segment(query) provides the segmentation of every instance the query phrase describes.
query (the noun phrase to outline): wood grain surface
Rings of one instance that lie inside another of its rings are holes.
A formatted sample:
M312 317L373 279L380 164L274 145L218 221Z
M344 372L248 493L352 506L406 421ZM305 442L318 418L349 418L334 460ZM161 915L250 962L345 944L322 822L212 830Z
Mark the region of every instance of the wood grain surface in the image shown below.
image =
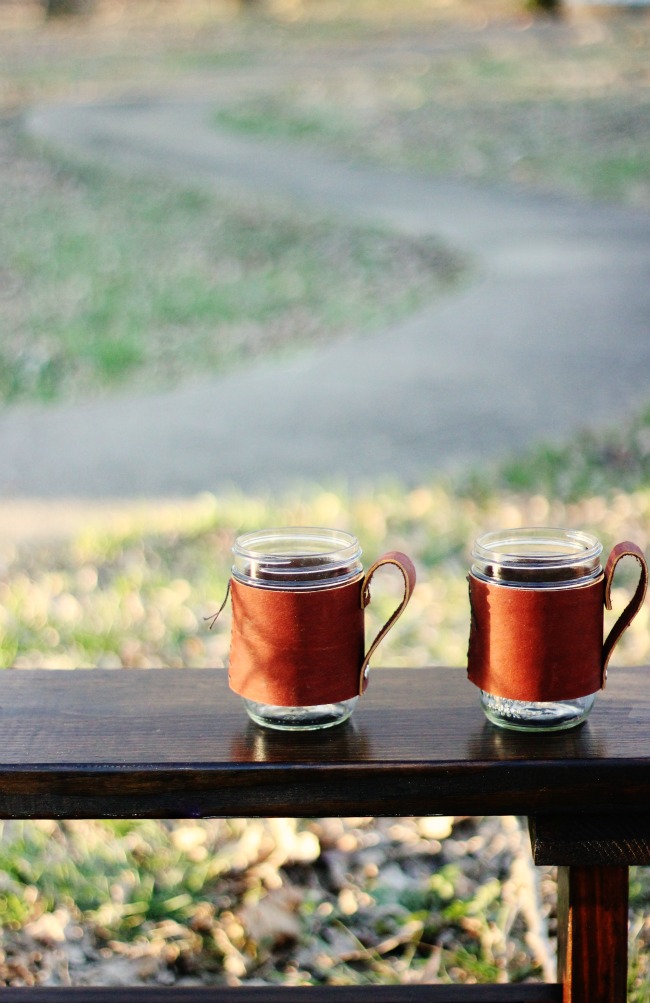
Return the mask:
M536 864L587 865L650 865L650 812L631 813L618 812L611 814L597 813L562 815L545 815L530 817L529 824L533 856Z
M615 669L588 722L576 730L535 736L500 730L486 721L478 705L478 694L461 669L436 668L417 670L374 670L369 689L347 724L326 731L297 734L267 731L249 722L240 699L229 691L224 670L7 670L0 673L0 817L147 817L355 815L362 804L364 814L518 814L643 812L650 804L650 668Z
M6 670L0 674L0 817L104 817L297 816L362 814L387 815L513 813L532 816L531 835L537 860L582 865L560 868L559 927L561 986L461 986L336 987L338 1002L381 1003L528 1003L543 1001L622 1003L625 991L627 918L627 866L581 866L587 863L629 862L624 853L647 854L650 783L650 668L615 670L588 723L572 731L537 736L503 731L486 722L478 706L478 693L460 668L373 671L370 688L349 723L328 731L297 734L268 731L249 723L240 700L229 691L223 670L80 670L72 672ZM191 1003L304 1000L314 1003L331 999L331 987L286 988L114 989L60 987L1 989L5 1003L118 1003Z
M628 868L623 866L601 867L576 866L558 868L558 975L563 984L563 1003L627 1003L628 891Z

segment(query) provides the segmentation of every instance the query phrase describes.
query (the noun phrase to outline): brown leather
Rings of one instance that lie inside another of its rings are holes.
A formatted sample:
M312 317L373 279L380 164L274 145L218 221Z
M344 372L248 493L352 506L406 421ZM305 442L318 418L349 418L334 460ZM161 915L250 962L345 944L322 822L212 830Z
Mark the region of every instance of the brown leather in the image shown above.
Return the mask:
M231 578L231 590L233 614L229 666L229 684L233 691L248 699L277 706L311 706L350 699L364 691L367 660L406 606L415 583L415 569L407 556L397 552L392 552L380 558L367 573L340 587L316 590L279 590L247 585ZM370 601L369 583L377 569L384 564L395 564L403 574L405 585L404 596L398 608L381 630L364 658L364 608Z
M535 589L515 588L482 581L470 575L471 624L468 657L468 677L481 689L497 696L524 701L551 701L576 698L595 692L605 685L608 663L615 645L642 605L648 585L648 567L643 553L637 545L627 541L613 547L603 576L590 585L568 589ZM603 605L611 610L611 587L617 563L625 556L633 556L641 566L641 575L635 593L603 643Z
M605 570L605 606L607 610L612 610L611 595L611 589L616 568L619 562L623 557L630 556L634 557L640 565L641 570L638 585L631 600L612 628L605 642L603 650L603 686L607 675L607 667L614 647L641 607L646 595L648 584L648 567L646 559L640 548L635 544L629 541L624 541L613 548L609 556Z
M254 701L279 706L310 706L348 699L358 695L359 668L364 655L364 615L360 597L363 579L360 574L357 579L340 587L311 591L265 589L231 580L232 610L233 614L229 666L229 685L234 692Z
M604 586L603 576L590 585L567 589L538 589L516 588L482 581L470 575L471 624L468 657L468 677L479 688L493 695L526 702L571 699L592 693L601 689Z

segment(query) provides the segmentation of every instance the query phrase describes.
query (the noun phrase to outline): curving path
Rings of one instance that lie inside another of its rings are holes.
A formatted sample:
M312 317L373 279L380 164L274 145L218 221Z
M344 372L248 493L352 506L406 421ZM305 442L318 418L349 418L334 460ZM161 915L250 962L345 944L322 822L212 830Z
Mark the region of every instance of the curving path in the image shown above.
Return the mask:
M282 490L299 480L360 483L396 476L412 485L450 468L507 454L541 438L564 438L583 426L609 424L646 404L650 396L650 213L543 196L483 189L349 163L304 148L218 132L207 122L213 104L187 93L182 98L36 108L26 122L29 131L78 155L107 158L130 169L163 171L222 190L241 185L383 223L413 233L435 232L474 257L472 283L400 324L365 336L349 337L279 362L265 361L226 376L201 379L164 393L108 399L76 406L21 407L0 412L0 497L17 499L174 497L229 488Z

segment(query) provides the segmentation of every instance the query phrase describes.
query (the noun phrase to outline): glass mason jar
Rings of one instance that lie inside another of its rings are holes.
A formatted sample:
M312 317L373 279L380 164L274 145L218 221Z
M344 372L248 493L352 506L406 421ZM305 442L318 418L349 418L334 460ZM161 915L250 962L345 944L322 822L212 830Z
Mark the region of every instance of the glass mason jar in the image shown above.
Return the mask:
M596 582L603 574L600 558L603 547L593 535L579 531L550 528L520 528L487 533L476 539L472 552L471 578L509 589L542 590L574 590ZM499 727L520 731L553 731L571 728L585 720L592 709L598 690L571 699L526 701L500 696L480 689L480 702L487 718Z
M354 536L337 529L302 528L272 529L245 534L238 538L233 547L234 561L231 574L237 582L260 589L279 591L306 591L313 592L337 588L362 578L363 572L360 544ZM271 728L290 731L303 731L327 728L344 722L350 715L358 699L356 695L348 699L328 703L305 706L283 706L260 702L244 697L244 704L249 717L258 724Z

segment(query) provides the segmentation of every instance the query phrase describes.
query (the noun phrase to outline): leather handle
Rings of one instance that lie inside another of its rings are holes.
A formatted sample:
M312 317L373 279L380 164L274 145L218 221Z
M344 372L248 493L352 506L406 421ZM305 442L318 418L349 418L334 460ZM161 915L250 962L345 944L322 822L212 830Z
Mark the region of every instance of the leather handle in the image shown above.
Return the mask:
M409 602L416 583L416 571L412 561L404 553L397 551L390 551L378 558L364 576L361 592L361 605L364 609L371 602L370 589L370 583L376 571L381 567L387 565L393 565L398 568L404 578L404 592L401 602L386 623L382 627L370 646L362 662L359 679L359 695L363 694L367 686L369 663L370 659L378 646L403 612Z
M607 610L612 610L611 590L616 567L621 559L627 556L635 557L640 566L640 577L634 595L612 628L603 646L603 686L606 678L608 662L615 646L624 632L630 624L643 604L648 586L648 567L646 559L640 548L635 544L629 541L624 541L613 548L609 556L605 570L605 606Z

